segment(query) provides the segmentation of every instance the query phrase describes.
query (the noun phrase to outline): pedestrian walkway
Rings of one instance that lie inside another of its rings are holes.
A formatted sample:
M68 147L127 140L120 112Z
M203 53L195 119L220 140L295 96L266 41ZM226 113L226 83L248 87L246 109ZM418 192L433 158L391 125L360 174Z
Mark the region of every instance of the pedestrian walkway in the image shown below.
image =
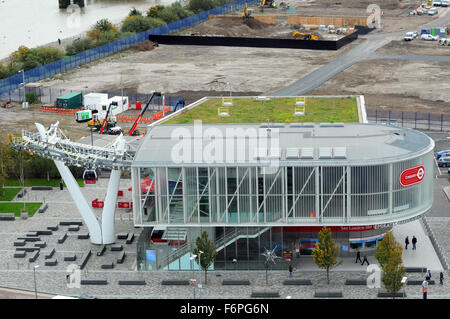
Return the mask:
M433 272L439 271L439 272L443 270L443 268L429 238L425 232L419 220L417 220L412 222L400 225L394 226L392 232L395 237L402 245L405 249L404 239L409 235L409 242L408 249L403 251L403 263L405 267L425 267L429 269ZM417 239L417 249L413 251L411 242L414 235Z

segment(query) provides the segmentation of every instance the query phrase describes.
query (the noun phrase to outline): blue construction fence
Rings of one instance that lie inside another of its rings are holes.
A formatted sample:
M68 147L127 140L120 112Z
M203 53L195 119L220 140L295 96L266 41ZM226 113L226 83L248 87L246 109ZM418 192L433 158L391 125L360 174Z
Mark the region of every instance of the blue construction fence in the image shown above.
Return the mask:
M450 113L438 113L416 112L389 110L367 109L366 111L369 122L372 122L384 124L397 125L402 127L425 130L444 131L450 131Z
M260 0L237 0L237 1L179 20L160 27L148 30L129 37L124 38L83 52L27 71L26 70L24 76L22 73L0 80L0 94L15 90L23 85L23 77L26 83L35 82L52 76L105 57L126 49L135 44L141 43L147 40L150 34L161 35L166 35L194 25L198 24L207 20L209 15L217 15L226 14L234 10L239 10L244 8L246 1L248 5L258 2Z
M113 92L109 91L97 91L93 92L88 90L75 90L59 88L38 88L40 87L33 88L27 87L25 92L35 92L39 95L40 103L53 105L58 97L60 97L68 93L75 92L82 92L83 97L89 93L103 93L108 94L108 98L115 96L121 96L122 92L120 91ZM21 88L13 91L9 91L0 95L0 101L23 102L24 90L25 89ZM123 95L128 97L130 103L134 105L139 100L143 107L150 97L152 93L134 93L123 91ZM149 109L156 110L162 110L163 101L161 96L155 96ZM169 95L165 95L165 106L172 106L178 100L184 97Z

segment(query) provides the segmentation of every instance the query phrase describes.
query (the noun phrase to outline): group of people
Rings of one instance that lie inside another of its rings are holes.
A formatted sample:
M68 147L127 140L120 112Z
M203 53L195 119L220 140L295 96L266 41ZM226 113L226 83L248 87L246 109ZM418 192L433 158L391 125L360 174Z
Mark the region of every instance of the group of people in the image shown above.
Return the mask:
M361 265L364 265L364 263L368 263L366 264L369 265L369 262L366 255L364 255L363 260L361 260L361 256L360 251L357 251L355 263L359 262L357 261L361 262Z
M411 241L411 242L413 246L412 250L416 250L417 239L414 235ZM409 242L410 244L409 239L409 238L408 235L405 239L405 250L409 249L408 248Z
M431 279L431 272L429 269L426 274L425 280L422 282L423 294L423 299L427 299L427 295L429 282ZM440 272L440 276L439 277L441 286L442 284L443 286L444 275L443 277L443 272Z

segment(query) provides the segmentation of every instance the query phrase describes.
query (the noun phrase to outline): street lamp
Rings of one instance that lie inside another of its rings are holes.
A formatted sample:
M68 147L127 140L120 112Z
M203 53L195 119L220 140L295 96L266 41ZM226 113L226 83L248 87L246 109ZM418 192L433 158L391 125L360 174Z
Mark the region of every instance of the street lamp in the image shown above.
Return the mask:
M35 265L33 269L34 282L35 294L35 299L38 299L37 294L36 276L36 270L39 266L40 265Z
M193 284L193 296L195 300L195 280L193 279L190 280L191 284ZM196 259L195 258L198 256L194 254L195 255L193 255L189 258L191 262L191 266L193 271L194 272L192 261Z
M23 69L18 72L21 73L22 73L22 81L21 85L22 83L24 90L24 102L26 102L25 97L25 92L26 94L25 89L26 91L25 85L26 87L25 78L25 70Z

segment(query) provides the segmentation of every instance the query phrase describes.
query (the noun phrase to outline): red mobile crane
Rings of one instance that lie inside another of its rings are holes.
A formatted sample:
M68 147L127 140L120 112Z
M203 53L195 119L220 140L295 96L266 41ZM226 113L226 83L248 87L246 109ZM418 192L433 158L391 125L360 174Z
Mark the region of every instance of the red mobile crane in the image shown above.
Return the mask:
M142 118L149 105L154 97L155 96L161 96L161 92L153 92L146 104L140 113L133 125L129 132L128 131L127 136L132 136L139 122Z

